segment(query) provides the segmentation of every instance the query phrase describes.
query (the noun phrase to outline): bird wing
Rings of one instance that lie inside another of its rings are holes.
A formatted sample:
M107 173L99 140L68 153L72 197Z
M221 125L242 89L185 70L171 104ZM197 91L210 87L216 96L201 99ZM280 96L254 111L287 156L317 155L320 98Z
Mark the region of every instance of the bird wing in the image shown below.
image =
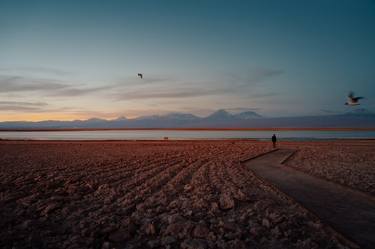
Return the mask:
M348 96L351 100L354 96L354 92L352 91L350 91L348 95Z
M364 97L356 97L352 99L355 101L357 101L361 99L364 99Z

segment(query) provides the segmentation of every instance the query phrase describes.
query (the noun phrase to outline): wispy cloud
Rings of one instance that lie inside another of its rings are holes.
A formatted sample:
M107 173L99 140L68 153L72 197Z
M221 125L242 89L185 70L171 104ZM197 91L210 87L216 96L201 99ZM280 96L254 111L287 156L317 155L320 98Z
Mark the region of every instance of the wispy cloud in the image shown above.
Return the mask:
M46 67L0 67L0 72L4 72L8 74L12 74L27 73L38 73L54 75L61 76L70 75L75 73L59 69Z
M26 77L18 76L8 76L0 75L0 93L28 92L41 92L41 95L46 96L79 96L98 91L109 89L114 86L88 87L82 84L77 86L72 85L60 80L52 79L43 79Z
M60 89L49 94L47 95L52 96L72 96L70 97L76 96L80 96L85 95L90 93L100 91L107 90L110 88L107 86L103 87L86 87L82 88L70 87L64 89Z
M247 94L248 97L254 99L264 98L273 97L278 95L278 93L274 92L255 92Z
M255 69L248 69L250 70L244 73L228 73L224 74L224 78L226 78L230 83L235 84L238 86L253 86L271 79L275 77L279 76L285 73L284 71L280 69L262 68L259 68Z
M48 104L44 102L30 102L14 101L0 101L0 105L20 105L37 106L47 106Z
M186 87L184 88L169 88L159 89L161 88L155 89L146 89L134 91L120 93L113 95L119 100L126 100L143 99L178 98L187 98L204 96L211 95L220 95L225 94L231 92L231 90L226 88L224 89L218 88L214 89L206 88L192 87L188 88Z
M175 77L168 75L157 75L149 74L151 75L144 74L142 79L135 75L132 77L123 78L119 80L116 82L115 86L119 87L123 86L136 85L144 85L158 83L166 83L177 82L180 80Z
M229 85L239 87L249 86L253 86L257 84L279 76L285 73L285 71L280 69L264 68L256 68L254 69L250 69L245 72L233 73L214 73L210 75L188 75L184 77L180 75L181 76L163 74L159 75L149 74L151 75L144 74L142 79L135 75L132 77L123 78L119 80L115 83L115 86L118 87L141 86L154 83L160 85L178 85L187 84L212 85L216 86L219 85Z
M147 105L149 98L153 105L143 110L142 114L147 113L146 109L159 110L178 108L180 104L191 105L186 109L198 108L199 102L204 103L206 109L214 110L217 105L222 105L218 107L237 105L244 106L259 100L267 101L269 97L277 94L269 91L267 86L259 83L283 74L283 70L263 69L258 70L251 70L243 74L214 75L210 77L191 77L191 79L169 75L149 75L145 74L143 79L132 77L107 84L96 85L73 82L57 77L41 78L37 76L9 75L0 75L0 95L4 101L0 101L0 110L9 112L42 113L48 112L65 113L84 116L90 113L113 118L114 113L98 112L92 112L91 107L85 104L86 100L75 102L75 108L63 107L54 99L65 100L73 100L73 98L99 96L103 100L105 105L114 107L118 111L123 110L114 102L131 100L135 106ZM44 102L10 101L14 99L20 99L25 96L32 97L46 97L51 106ZM230 111L236 112L247 111L257 111L259 108L231 108ZM209 111L201 109L199 113L206 113ZM175 102L181 99L177 106Z
M0 110L5 111L17 111L28 112L32 111L32 112L44 110L44 107L48 106L48 104L43 102L32 102L12 101L0 101Z
M45 91L56 90L65 88L69 87L68 85L63 83L60 81L44 79L39 79L27 78L19 76L6 76L2 75L1 77L0 75L0 93L3 92L12 92L35 91Z
M0 110L3 111L7 112L28 113L58 113L60 112L72 114L77 114L90 113L90 112L74 107L63 106L61 107L52 106L45 102L37 102L15 101L0 101Z
M243 74L236 74L232 73L228 74L220 74L210 79L192 79L189 81L186 79L182 80L173 76L167 76L165 75L161 77L150 76L149 78L145 74L143 79L139 79L131 78L127 80L125 79L123 83L118 83L112 86L117 89L117 93L113 94L114 98L118 100L152 99L185 98L189 98L212 95L224 96L230 94L236 94L253 98L264 98L276 95L272 92L265 92L264 89L253 88L259 83L283 74L284 70L261 68L250 70ZM157 83L154 85L150 83L152 83ZM150 84L146 86L144 84Z
M254 71L249 78L250 79L255 82L262 82L270 78L275 77L281 75L285 73L283 70L277 69L263 68L259 68Z

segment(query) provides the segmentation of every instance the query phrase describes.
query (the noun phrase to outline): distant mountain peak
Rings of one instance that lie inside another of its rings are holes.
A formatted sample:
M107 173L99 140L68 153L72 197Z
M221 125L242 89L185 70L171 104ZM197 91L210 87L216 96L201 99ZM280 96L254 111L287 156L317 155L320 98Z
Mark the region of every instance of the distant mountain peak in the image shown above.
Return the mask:
M232 114L231 114L227 111L223 109L220 109L207 116L207 118L225 118L232 117Z
M212 114L219 113L228 114L230 113L226 110L224 109L220 109L216 111Z
M233 115L237 118L242 119L246 119L261 118L262 116L257 113L253 111L245 111L247 112L243 112Z
M144 116L137 118L127 119L123 117L116 119L109 120L97 118L93 118L86 120L60 121L59 120L31 121L16 121L0 122L0 129L24 129L37 128L41 129L62 128L60 129L69 128L142 128L197 128L242 127L246 128L255 127L315 127L319 128L326 127L366 127L375 128L375 112L362 108L350 108L351 111L346 113L318 116L287 117L265 118L253 111L248 110L243 112L235 113L222 109L216 111L205 117L200 117L187 113L172 113L161 115Z
M234 114L231 113L224 109L221 109L216 111L207 117L208 119L223 120L241 119L244 120L256 118L261 118L262 116L257 113L253 111L247 111Z
M116 120L121 121L122 120L126 120L128 119L124 116L121 116L116 119Z
M151 115L147 116L141 116L134 119L135 120L154 120L160 118L160 116L158 115Z
M175 119L184 120L191 120L198 119L198 117L192 114L188 113L169 113L169 114L162 116L165 118Z
M183 120L193 120L198 119L198 117L192 114L186 113L168 113L170 114L160 115L142 116L135 119L138 120L157 120L164 119Z
M95 118L93 118L88 119L85 121L94 122L101 121L99 122L103 121L107 121L105 119L97 118L93 117Z

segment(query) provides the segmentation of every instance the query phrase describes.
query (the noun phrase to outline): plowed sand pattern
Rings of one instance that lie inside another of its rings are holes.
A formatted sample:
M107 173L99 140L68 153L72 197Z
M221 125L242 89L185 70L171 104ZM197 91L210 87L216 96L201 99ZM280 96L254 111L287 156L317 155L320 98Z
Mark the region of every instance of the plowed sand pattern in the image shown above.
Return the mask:
M184 141L150 142L23 142L1 141L0 146L0 248L345 248L311 215L259 181L240 161L270 150L269 143L249 141Z

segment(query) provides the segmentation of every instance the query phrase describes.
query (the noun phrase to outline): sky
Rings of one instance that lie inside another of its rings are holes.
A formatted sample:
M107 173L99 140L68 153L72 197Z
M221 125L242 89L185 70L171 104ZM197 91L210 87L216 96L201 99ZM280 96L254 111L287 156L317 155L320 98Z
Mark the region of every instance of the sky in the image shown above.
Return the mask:
M124 116L130 118L147 115L176 112L191 113L202 116L219 109L228 109L236 112L250 110L269 117L330 114L349 111L353 108L344 105L349 90L365 97L360 107L375 112L375 0L317 0L311 1L287 0L241 1L201 0L181 1L133 0L86 1L58 0L0 0L0 121L32 120L62 120L85 119L94 117L110 119ZM138 77L137 73L143 73L143 79Z

